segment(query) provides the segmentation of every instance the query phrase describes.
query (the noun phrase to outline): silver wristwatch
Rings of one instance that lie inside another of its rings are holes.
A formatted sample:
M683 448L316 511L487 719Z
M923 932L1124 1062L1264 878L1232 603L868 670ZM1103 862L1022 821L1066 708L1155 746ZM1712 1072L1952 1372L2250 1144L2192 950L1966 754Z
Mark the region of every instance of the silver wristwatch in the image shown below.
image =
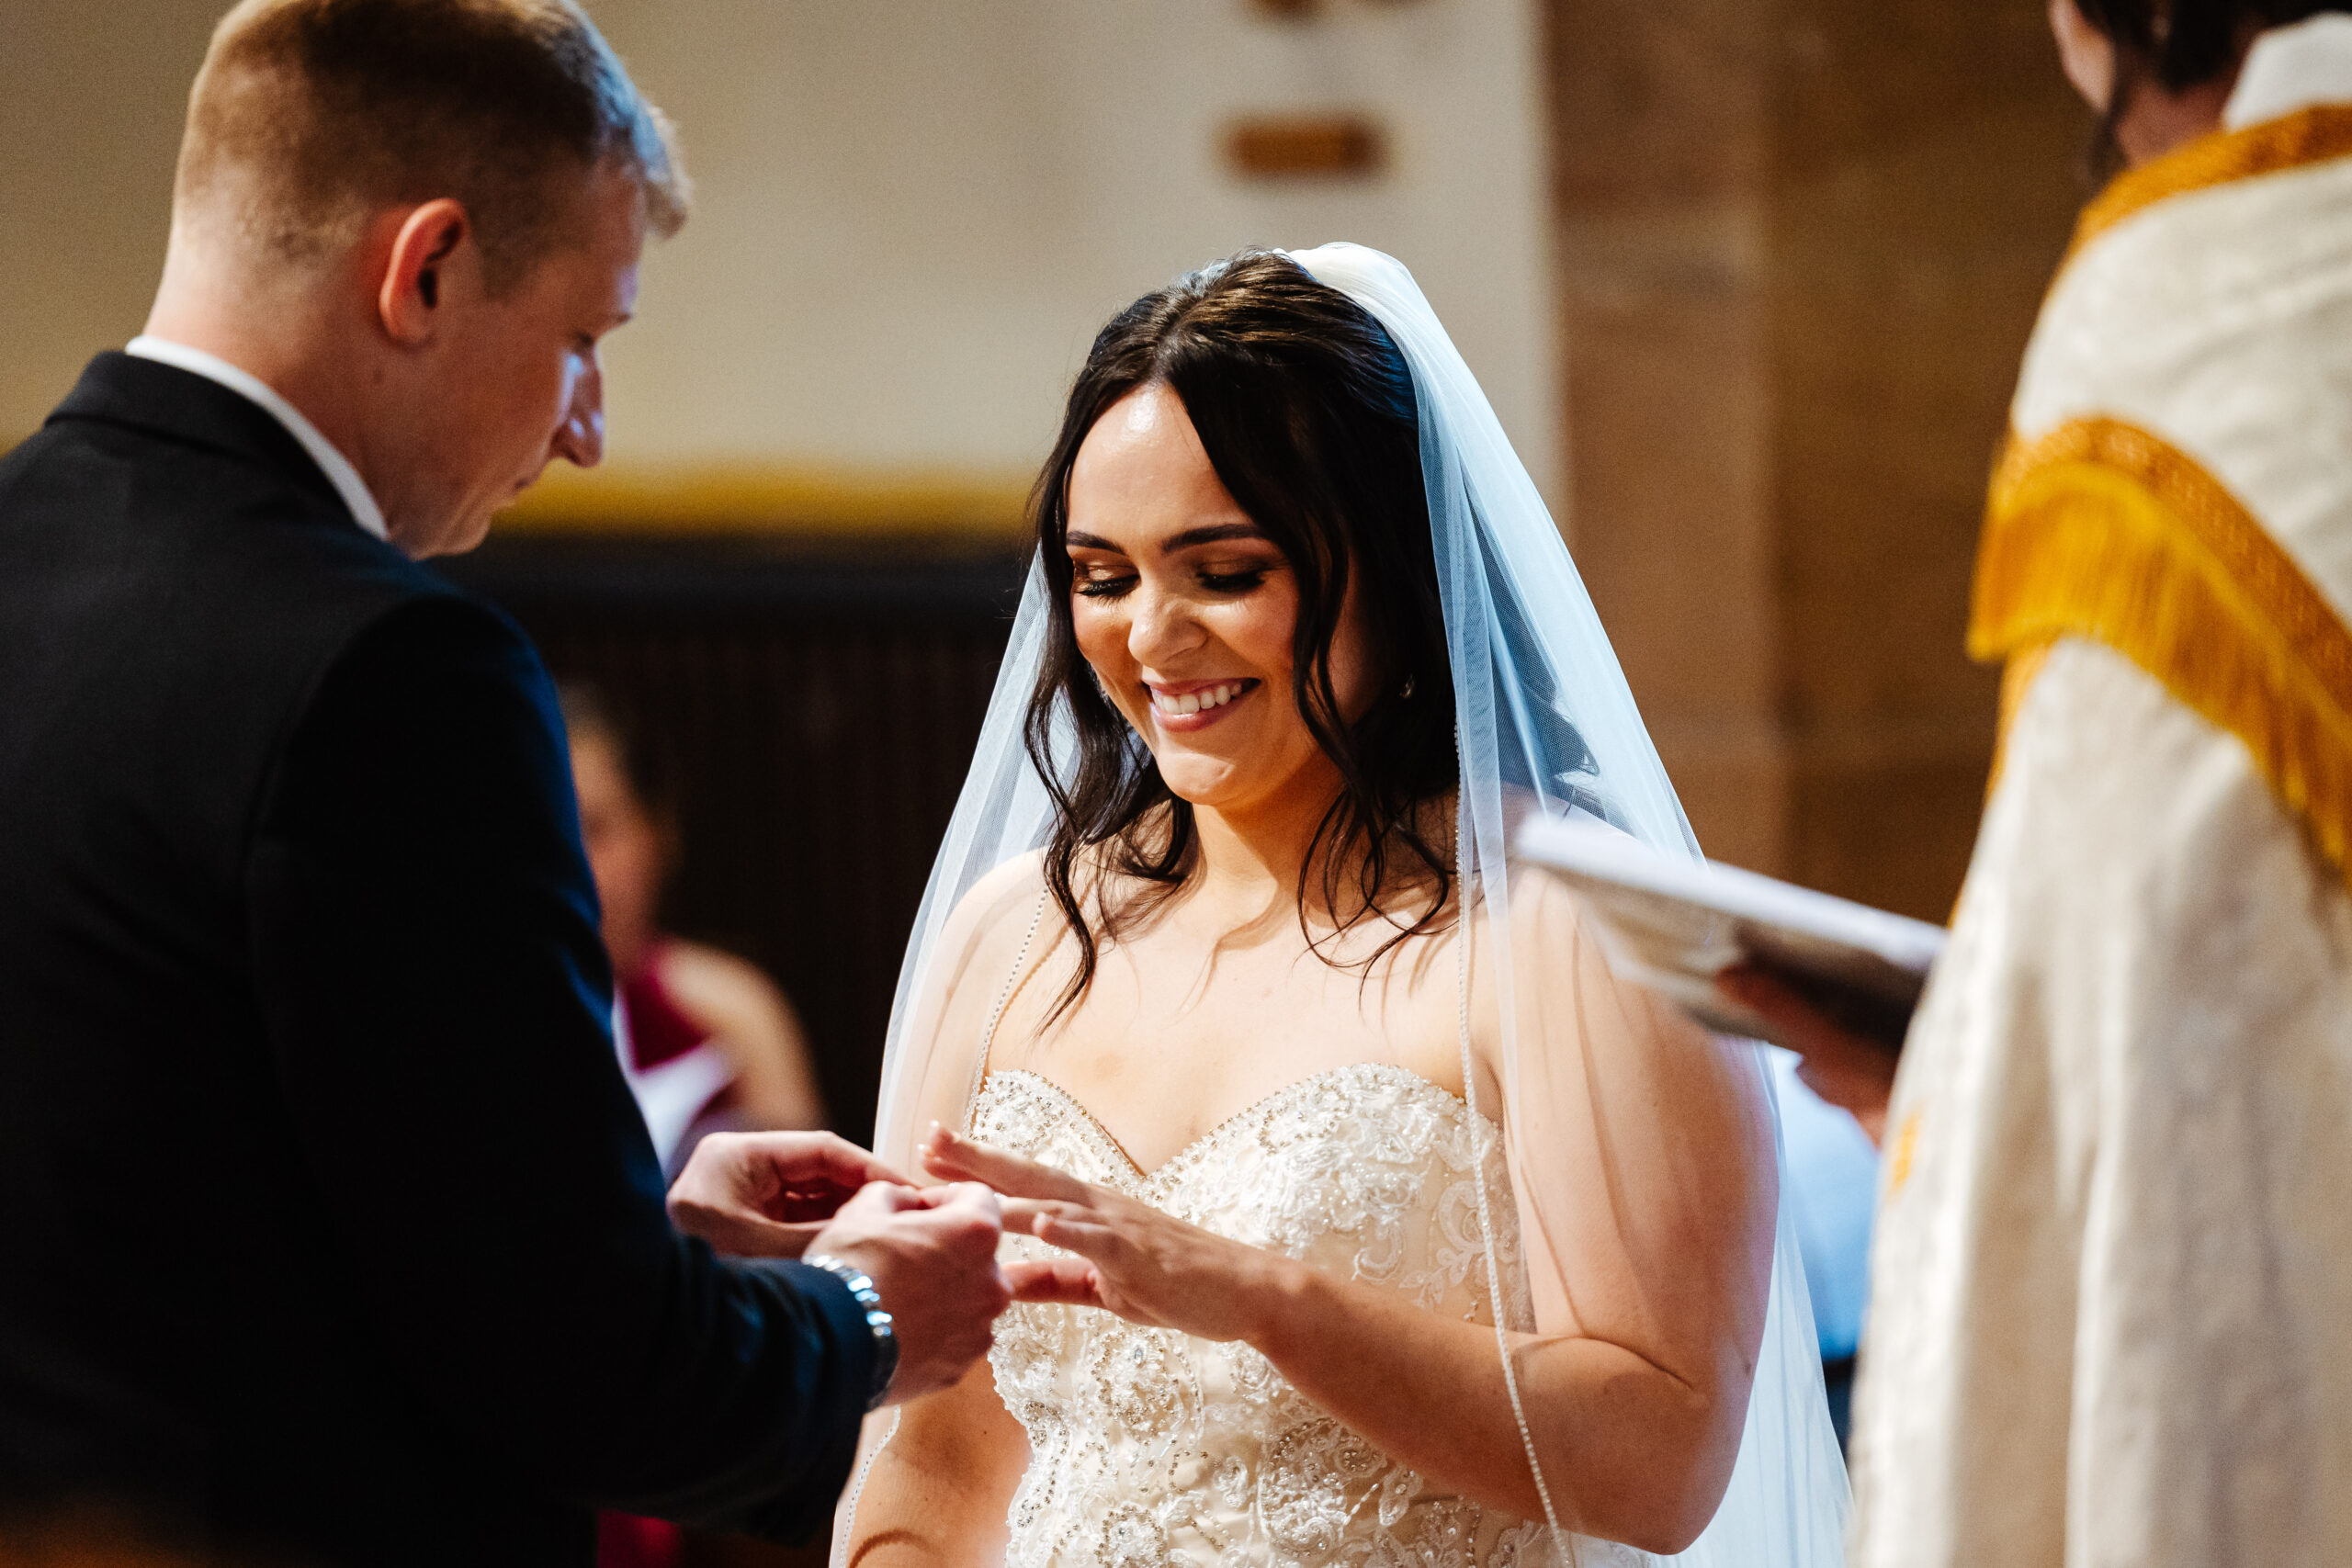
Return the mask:
M882 1308L880 1297L869 1276L836 1256L818 1254L801 1259L808 1266L831 1273L845 1284L863 1310L874 1344L875 1357L865 1408L869 1413L884 1403L898 1366L899 1348L891 1314Z

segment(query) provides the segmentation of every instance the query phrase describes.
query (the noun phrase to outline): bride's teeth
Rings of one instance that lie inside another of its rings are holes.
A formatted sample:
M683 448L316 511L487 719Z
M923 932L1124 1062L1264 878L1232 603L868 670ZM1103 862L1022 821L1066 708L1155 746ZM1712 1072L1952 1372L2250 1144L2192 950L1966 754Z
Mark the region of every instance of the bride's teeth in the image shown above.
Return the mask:
M1152 689L1151 700L1155 707L1171 716L1188 716L1228 704L1238 698L1246 688L1248 682L1227 682L1217 686L1185 694L1172 694Z

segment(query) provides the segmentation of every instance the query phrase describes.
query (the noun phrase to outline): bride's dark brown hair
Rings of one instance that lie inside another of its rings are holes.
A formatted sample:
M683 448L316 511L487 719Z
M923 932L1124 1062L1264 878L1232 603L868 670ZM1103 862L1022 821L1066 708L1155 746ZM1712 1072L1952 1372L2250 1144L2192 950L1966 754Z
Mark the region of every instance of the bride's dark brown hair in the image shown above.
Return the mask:
M1101 331L1071 390L1059 436L1032 497L1050 619L1045 654L1025 718L1024 739L1056 807L1044 868L1046 886L1079 941L1080 965L1055 1009L1057 1015L1086 992L1097 966L1096 931L1114 941L1181 888L1197 861L1193 807L1169 789L1150 751L1099 688L1077 644L1071 616L1072 568L1066 548L1069 478L1084 437L1114 403L1146 385L1164 385L1182 400L1219 480L1289 564L1298 589L1292 691L1299 714L1341 778L1340 792L1317 829L1298 897L1300 924L1316 952L1370 918L1389 927L1368 963L1445 917L1453 883L1449 842L1430 832L1429 805L1456 784L1453 694L1420 459L1417 405L1409 371L1394 341L1367 311L1280 254L1249 250L1136 300ZM1352 580L1374 660L1371 705L1351 721L1340 712L1329 653ZM1311 886L1339 929L1317 940L1308 920Z

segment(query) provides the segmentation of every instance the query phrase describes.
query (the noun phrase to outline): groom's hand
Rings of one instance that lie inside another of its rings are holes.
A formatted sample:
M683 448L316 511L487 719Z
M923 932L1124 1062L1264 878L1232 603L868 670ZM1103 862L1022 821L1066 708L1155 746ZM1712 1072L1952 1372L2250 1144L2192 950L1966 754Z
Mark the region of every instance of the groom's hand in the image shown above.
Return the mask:
M831 1134L820 1132L711 1134L701 1140L668 1196L668 1213L679 1232L704 1239L720 1252L736 1256L798 1258L854 1196L871 1182L906 1183L905 1179L865 1150Z
M1012 1292L995 1259L1001 1228L997 1196L977 1182L921 1189L878 1182L860 1191L820 1235L812 1250L844 1260L872 1279L883 1309L891 1313L899 1348L898 1365L886 1402L895 1404L955 1385L992 1344L992 1321L1012 1303Z

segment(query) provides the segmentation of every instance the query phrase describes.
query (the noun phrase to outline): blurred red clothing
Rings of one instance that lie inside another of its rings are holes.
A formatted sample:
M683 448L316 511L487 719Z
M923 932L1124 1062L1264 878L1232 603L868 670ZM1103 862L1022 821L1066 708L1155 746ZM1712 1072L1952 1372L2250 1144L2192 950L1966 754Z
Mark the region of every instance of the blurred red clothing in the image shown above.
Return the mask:
M628 1010L629 1066L641 1071L681 1057L707 1043L705 1035L676 1007L659 980L655 965L651 964L621 982L622 1003ZM598 1568L678 1568L683 1561L683 1536L679 1528L665 1521L605 1512L598 1517Z
M684 1557L683 1534L679 1527L664 1521L606 1512L598 1517L598 1568L679 1568Z

